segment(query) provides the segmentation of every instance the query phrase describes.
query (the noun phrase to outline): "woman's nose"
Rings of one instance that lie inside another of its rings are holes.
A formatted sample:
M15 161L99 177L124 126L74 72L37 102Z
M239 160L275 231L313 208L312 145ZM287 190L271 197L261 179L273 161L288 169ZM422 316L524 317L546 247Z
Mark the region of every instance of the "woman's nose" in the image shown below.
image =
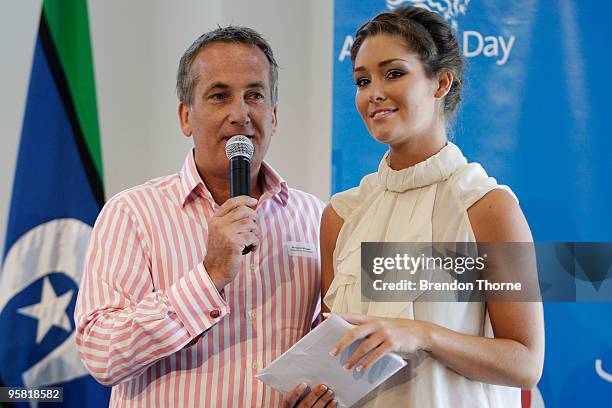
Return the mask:
M368 99L370 103L378 103L384 101L386 98L386 96L383 89L382 90L382 86L375 82L370 83Z

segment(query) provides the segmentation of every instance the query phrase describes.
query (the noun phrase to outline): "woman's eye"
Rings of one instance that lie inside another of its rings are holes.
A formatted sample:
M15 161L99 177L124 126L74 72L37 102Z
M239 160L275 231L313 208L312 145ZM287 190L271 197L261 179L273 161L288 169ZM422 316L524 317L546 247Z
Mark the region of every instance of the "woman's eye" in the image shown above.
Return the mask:
M388 72L386 76L389 79L395 79L399 78L405 74L401 71L396 70L392 70Z
M365 86L370 83L369 79L365 78L357 78L355 81L355 85L359 88L361 88Z

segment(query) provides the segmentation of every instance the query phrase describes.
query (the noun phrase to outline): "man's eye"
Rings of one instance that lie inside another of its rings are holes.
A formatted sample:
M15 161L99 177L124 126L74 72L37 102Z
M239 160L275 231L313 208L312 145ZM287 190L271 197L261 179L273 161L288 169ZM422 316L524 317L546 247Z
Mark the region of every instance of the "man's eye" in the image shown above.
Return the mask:
M226 98L225 94L221 93L215 93L210 96L211 99L217 101L221 101L225 99Z
M361 88L369 84L369 79L363 77L361 78L357 78L355 81L355 85L359 88Z
M404 72L397 70L392 70L388 72L386 76L389 79L396 79L402 77L404 74Z
M254 92L250 94L249 93L249 98L255 100L263 100L265 98L263 94L258 92Z

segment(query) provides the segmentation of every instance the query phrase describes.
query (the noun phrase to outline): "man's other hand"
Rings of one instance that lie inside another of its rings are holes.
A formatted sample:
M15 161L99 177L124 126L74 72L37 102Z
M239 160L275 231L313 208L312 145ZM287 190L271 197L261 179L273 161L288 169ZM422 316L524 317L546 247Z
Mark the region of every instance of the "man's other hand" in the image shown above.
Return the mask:
M337 407L337 402L333 399L334 395L333 390L329 389L326 385L322 384L317 385L311 390L306 384L302 383L296 387L285 396L283 404L283 408L333 408Z

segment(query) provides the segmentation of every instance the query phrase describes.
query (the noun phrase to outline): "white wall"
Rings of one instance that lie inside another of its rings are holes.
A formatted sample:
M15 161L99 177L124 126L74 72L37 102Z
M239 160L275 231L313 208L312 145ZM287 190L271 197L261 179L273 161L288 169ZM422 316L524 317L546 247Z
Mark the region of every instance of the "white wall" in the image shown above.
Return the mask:
M107 197L153 177L178 171L192 141L182 136L178 126L174 88L175 73L180 56L197 36L219 24L226 25L230 23L249 26L260 32L271 44L280 67L279 100L279 127L266 158L292 186L311 192L324 200L328 199L330 190L331 152L332 40L333 0L153 0L89 0L89 9ZM35 39L41 7L41 0L0 1L0 90L0 248L3 248L17 151Z

